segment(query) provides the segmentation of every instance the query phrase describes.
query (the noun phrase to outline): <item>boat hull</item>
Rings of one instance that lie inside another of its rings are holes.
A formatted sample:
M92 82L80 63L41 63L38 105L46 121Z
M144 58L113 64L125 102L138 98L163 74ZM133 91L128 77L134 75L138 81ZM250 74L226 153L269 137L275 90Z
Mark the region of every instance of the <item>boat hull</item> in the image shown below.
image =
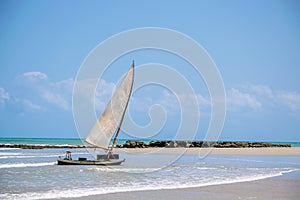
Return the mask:
M105 166L116 165L120 165L123 161L124 163L125 159L121 160L102 160L104 161L98 160L87 160L83 161L75 160L70 160L58 159L57 162L58 165L94 165Z

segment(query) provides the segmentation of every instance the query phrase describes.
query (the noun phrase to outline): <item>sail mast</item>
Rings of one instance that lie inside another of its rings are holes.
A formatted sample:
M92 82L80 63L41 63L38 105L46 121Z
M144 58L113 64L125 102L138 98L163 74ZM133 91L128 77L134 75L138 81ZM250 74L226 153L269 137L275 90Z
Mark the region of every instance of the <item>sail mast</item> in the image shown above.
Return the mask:
M121 120L116 133L114 138L113 141L112 145L109 151L109 154L112 153L114 146L116 143L117 138L121 129L121 128L123 121L128 105L132 91L133 85L133 80L130 87L130 90L129 97L127 102L123 113L122 116ZM132 80L133 79L134 81L134 60L131 67L133 68Z

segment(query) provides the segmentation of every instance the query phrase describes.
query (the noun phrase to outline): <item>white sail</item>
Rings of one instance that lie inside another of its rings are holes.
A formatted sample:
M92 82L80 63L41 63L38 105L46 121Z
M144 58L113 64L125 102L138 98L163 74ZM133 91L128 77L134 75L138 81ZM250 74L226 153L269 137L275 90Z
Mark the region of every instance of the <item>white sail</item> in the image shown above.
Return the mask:
M104 111L95 124L91 130L89 134L86 139L86 142L93 145L103 149L108 150L111 139L118 128L121 124L126 110L131 93L134 77L134 65L133 63L126 75L117 89L114 94Z

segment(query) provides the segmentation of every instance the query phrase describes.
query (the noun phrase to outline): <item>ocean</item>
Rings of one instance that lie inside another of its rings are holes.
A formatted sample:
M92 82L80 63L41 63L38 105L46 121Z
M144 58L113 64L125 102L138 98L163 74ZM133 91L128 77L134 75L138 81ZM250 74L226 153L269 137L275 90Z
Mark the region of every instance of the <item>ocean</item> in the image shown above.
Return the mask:
M48 149L20 149L0 148L0 199L45 199L69 197L79 197L91 195L134 191L198 187L212 185L250 181L273 177L300 170L300 156L245 156L223 155L210 155L203 157L196 155L172 155L152 153L128 153L124 151L120 153L120 157L127 159L122 165L109 167L101 166L60 166L56 165L56 160L59 155L63 155L67 149L58 148ZM73 139L61 141L61 139L50 139L45 143L42 141L48 139L28 139L26 144L63 144L78 145ZM74 158L79 157L85 157L92 158L93 155L85 149L71 149ZM59 140L63 143L58 143L54 140Z

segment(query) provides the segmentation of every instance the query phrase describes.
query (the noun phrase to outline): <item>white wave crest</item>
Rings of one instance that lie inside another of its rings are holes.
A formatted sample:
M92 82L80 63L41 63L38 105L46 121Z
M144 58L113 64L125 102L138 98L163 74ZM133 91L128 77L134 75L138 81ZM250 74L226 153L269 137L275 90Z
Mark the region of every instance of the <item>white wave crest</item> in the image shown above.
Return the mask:
M124 172L139 173L143 172L148 173L146 172L151 172L162 169L160 168L118 168L106 167L100 168L102 167L99 167L95 168L88 168L88 170L92 170L104 172Z
M37 155L21 153L2 153L2 155L0 151L0 159L5 159L14 158L12 159L21 158L44 158L57 157L62 154L37 154ZM87 153L77 153L76 152L72 153L73 156L80 155L85 155L89 156L88 155Z
M11 156L18 155L22 155L22 153L8 152L0 152L0 156L5 155L3 156L13 155Z
M0 168L13 168L28 167L33 167L46 166L53 165L56 163L54 162L47 162L43 163L16 163L4 164L0 164Z
M8 150L8 148L0 148L0 151ZM9 148L9 150L15 150L20 148Z

